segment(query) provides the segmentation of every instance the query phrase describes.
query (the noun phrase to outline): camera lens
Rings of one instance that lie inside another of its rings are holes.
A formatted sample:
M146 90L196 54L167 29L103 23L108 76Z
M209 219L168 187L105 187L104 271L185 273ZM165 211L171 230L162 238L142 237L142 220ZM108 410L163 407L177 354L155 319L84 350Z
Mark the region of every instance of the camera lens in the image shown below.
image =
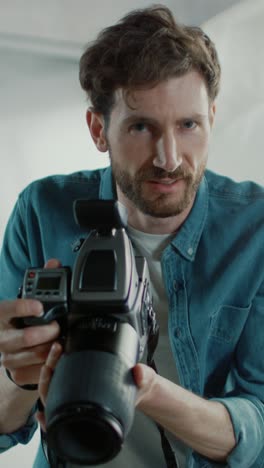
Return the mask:
M136 387L131 370L132 367L125 356L103 351L93 350L88 350L63 355L57 365L50 385L45 412L47 424L47 444L63 460L82 465L96 465L112 459L119 451L126 436L133 422L136 392ZM135 356L135 349L130 353Z
M53 426L48 433L48 443L50 447L55 449L56 453L62 458L81 465L94 465L103 463L113 458L120 451L123 441L123 430L120 424L114 416L101 408L90 405L83 405L79 407L68 408L64 413L61 412L56 422L55 420Z

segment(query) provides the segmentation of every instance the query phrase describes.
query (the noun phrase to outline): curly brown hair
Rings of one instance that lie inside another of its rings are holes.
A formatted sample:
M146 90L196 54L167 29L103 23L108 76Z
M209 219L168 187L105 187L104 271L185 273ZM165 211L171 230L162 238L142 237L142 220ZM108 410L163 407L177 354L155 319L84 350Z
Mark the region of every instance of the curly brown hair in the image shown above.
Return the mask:
M79 78L82 87L86 92L95 111L99 112L108 117L114 104L114 93L117 88L121 88L126 92L140 88L149 88L168 78L182 75L192 70L197 70L205 80L209 98L211 102L215 99L219 91L221 69L216 50L214 44L204 32L198 27L182 25L176 22L171 12L167 7L160 5L155 5L147 8L132 11L114 25L102 30L95 41L87 47L80 60Z

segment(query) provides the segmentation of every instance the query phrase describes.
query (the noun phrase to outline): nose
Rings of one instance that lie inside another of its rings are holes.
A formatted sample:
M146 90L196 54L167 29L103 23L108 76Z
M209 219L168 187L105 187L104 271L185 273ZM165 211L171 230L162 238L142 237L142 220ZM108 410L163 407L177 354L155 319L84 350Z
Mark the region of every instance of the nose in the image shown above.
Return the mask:
M162 136L158 141L156 145L156 156L153 161L153 165L161 168L168 172L172 172L176 170L182 163L182 158L180 154L179 148L177 147L176 136L172 133L167 133Z

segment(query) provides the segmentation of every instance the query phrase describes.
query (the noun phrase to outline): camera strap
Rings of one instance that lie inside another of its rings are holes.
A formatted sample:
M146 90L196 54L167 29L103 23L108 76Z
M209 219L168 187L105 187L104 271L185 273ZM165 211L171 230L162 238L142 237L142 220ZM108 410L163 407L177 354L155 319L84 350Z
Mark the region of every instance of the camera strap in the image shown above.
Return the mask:
M165 433L164 428L160 424L156 423L157 428L160 434L162 448L167 467L168 468L179 468L179 465L177 461L177 458ZM158 343L159 335L159 331L157 323L155 323L153 328L150 332L147 344L147 365L150 367L158 374L158 371L154 359L154 353L157 347Z

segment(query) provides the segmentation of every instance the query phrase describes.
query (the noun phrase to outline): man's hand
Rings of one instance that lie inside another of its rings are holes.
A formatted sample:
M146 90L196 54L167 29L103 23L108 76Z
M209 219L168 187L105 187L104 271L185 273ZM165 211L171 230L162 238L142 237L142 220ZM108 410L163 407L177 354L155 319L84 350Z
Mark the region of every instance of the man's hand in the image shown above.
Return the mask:
M157 374L153 369L143 364L137 364L133 369L134 379L139 389L136 405L138 409L147 415L172 433L179 439L199 453L217 462L225 462L229 454L235 446L236 443L232 424L230 416L224 405L219 402L215 401L206 400L192 393Z
M10 373L12 378L17 385L34 384L39 382L40 371L47 357L52 344L59 334L59 325L55 321L47 325L28 327L21 329L16 329L13 323L13 319L29 316L40 316L43 311L42 304L36 300L20 299L12 301L3 301L0 305L0 343L1 363ZM54 259L49 261L45 266L47 268L55 268L60 265L58 261Z

